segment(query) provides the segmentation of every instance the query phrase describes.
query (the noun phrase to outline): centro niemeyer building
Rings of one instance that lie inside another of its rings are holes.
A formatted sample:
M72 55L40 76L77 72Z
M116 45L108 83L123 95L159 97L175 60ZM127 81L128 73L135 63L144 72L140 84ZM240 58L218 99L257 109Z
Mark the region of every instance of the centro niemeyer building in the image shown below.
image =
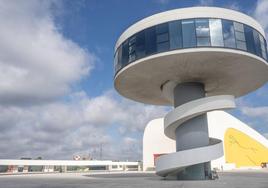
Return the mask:
M122 95L130 99L143 103L157 105L166 105L175 106L173 110L164 117L164 135L176 141L176 152L160 156L156 161L156 174L165 177L174 177L178 179L209 179L211 175L211 168L210 161L223 156L223 148L221 139L210 138L208 133L207 112L215 110L222 110L235 108L234 99L254 91L266 83L268 78L267 50L264 30L256 20L242 13L233 10L211 7L195 7L189 8L177 9L156 14L137 22L124 31L118 40L115 46L114 64L115 68L114 85L117 91Z

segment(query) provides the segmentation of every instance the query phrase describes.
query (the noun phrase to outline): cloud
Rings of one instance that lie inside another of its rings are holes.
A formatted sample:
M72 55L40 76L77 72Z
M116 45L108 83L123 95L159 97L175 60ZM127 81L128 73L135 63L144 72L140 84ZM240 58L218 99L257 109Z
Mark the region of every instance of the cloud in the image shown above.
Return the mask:
M268 24L268 19L267 21L268 13L268 1L266 0L258 0L256 6L256 8L254 12L254 16L260 23L263 27L266 32L266 36L267 36Z
M41 1L30 0L26 1L0 1L0 21L2 25L0 32L0 103L9 105L30 104L37 104L55 100L71 91L72 85L83 77L87 76L92 69L96 58L93 54L79 47L77 44L66 38L59 32L53 20L53 16L50 11L53 1Z
M135 155L140 156L142 155L142 151L140 145L141 147L142 143L141 139L139 140L134 138L128 137L124 137L123 140L122 148L122 152L125 156L125 158L130 159L132 158L133 154L137 154ZM140 158L141 160L141 157Z
M247 117L261 118L267 121L268 124L268 106L255 107L251 107L245 106L243 107L240 108L240 109L243 114L249 116Z
M256 92L247 96L240 98L236 101L237 106L236 113L235 113L238 117L241 120L253 128L261 134L267 137L268 129L267 125L268 123L268 106L264 104L268 101L267 100L266 98L261 99Z
M199 0L199 5L204 6L212 6L214 4L214 0Z
M103 145L103 159L130 160L136 160L141 159L142 149L141 139L138 135L142 135L144 128L150 119L161 117L166 113L166 108L147 105L136 103L119 97L113 92L109 91L95 98L91 98L83 92L75 93L69 96L68 102L55 102L43 105L35 106L7 106L0 106L0 126L1 130L0 135L0 151L1 149L0 158L9 158L32 157L42 156L47 159L71 159L72 155L77 154L86 154L90 153L93 158L99 158L100 154L100 146ZM111 129L117 132L117 136L111 133Z
M233 2L233 3L227 5L227 6L225 7L230 9L239 11L240 9L240 7L238 3L237 2Z
M62 1L38 1L34 0L22 1L0 1L0 19L2 26L0 32L0 146L0 158L7 158L34 157L41 156L47 159L71 159L74 154L90 154L94 158L100 158L100 146L103 146L103 159L141 160L141 137L144 127L151 119L163 116L166 112L166 108L140 104L120 97L112 91L108 91L97 97L89 97L83 90L79 91L73 89L83 78L88 77L97 58L94 54L82 48L77 44L63 36L51 11L56 11L52 8Z
M85 105L85 118L96 125L100 125L114 123L122 127L120 128L121 134L129 131L134 132L138 131L142 131L147 123L153 118L159 117L160 115L163 116L166 112L166 108L162 107L157 107L150 105L146 105L132 101L122 98L117 98L117 95L113 92L109 91L102 95L89 100L83 100L83 105Z
M169 3L171 1L169 0L156 0L156 2L162 5L165 5Z

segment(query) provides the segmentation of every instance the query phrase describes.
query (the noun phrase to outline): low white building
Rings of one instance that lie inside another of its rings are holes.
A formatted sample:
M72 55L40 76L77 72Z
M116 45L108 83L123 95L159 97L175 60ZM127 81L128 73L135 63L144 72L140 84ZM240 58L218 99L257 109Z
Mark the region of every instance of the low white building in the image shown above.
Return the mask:
M208 119L209 137L215 138L219 139L223 141L224 154L221 158L211 161L211 169L215 168L221 170L227 170L239 168L261 168L261 163L268 163L268 140L259 133L247 125L231 115L223 111L214 111L208 113ZM163 118L158 118L160 119L155 119L149 122L145 129L144 133L143 142L143 170L146 171L150 170L154 170L155 166L155 161L158 156L163 154L172 153L176 152L176 145L175 141L169 138L164 135L164 122Z
M33 172L57 172L80 171L91 171L95 170L114 171L138 171L142 168L140 162L120 162L108 160L98 161L100 160L20 160L0 159L0 168L2 173L16 173L20 172L24 173Z

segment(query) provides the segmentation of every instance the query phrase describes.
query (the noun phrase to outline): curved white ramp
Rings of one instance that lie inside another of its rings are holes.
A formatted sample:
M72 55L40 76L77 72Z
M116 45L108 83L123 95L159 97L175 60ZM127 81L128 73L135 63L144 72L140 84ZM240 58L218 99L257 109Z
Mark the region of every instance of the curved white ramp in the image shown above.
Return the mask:
M214 138L210 138L209 145L201 147L189 149L161 156L156 160L156 174L165 177L170 175L174 175L189 166L210 161L218 158L222 156L223 152L222 141ZM210 111L217 110L229 109L235 107L234 97L230 95L222 95L218 96L207 97L203 98L192 101L179 106L165 116L164 121L165 135L170 138L175 140L175 130L183 123L190 119Z

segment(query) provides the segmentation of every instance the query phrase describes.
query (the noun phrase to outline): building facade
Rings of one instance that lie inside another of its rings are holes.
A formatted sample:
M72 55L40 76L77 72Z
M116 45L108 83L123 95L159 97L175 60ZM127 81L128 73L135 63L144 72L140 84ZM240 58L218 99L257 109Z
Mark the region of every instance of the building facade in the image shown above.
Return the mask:
M40 172L44 173L53 172L82 172L93 171L91 172L98 171L140 171L142 168L142 164L139 162L125 162L119 161L101 160L103 161L97 160L20 160L4 159L0 159L0 173L29 173Z
M115 46L114 64L115 68L114 86L119 93L128 98L139 102L157 105L169 105L174 106L174 110L167 114L164 118L164 133L167 137L176 141L176 152L166 155L159 156L156 162L156 175L181 179L211 179L211 161L223 156L223 144L221 140L209 136L208 128L207 113L214 110L223 110L235 107L234 98L242 96L255 90L265 84L268 80L267 47L264 30L257 21L245 14L232 10L213 7L192 7L167 11L147 17L132 25L121 34Z

